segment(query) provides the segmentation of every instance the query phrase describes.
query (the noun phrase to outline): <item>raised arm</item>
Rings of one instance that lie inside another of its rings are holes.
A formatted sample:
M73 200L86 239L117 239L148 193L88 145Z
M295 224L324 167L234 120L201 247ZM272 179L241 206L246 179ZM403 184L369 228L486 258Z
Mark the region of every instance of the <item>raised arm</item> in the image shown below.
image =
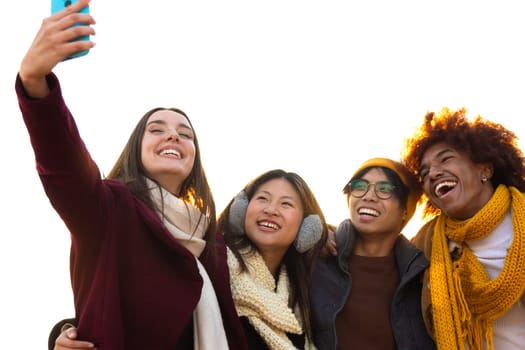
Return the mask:
M43 20L42 24L30 47L22 60L19 72L19 76L28 96L35 98L43 98L49 94L49 88L46 79L56 65L70 55L76 52L91 49L95 44L89 40L83 40L73 41L72 39L81 36L94 35L95 32L91 25L96 23L91 15L78 13L78 11L89 5L90 0L80 0L63 10ZM87 25L74 26L74 24L85 24Z
M86 234L90 235L99 232L96 219L100 217L100 206L102 191L100 171L91 157L81 138L72 115L64 101L58 79L53 73L54 66L78 51L84 51L94 46L90 40L72 40L80 36L85 37L95 34L92 26L95 22L91 15L78 12L89 4L89 0L80 0L61 11L44 19L33 41L21 62L15 86L22 116L28 130L32 146L35 153L36 167L47 194L52 204L72 233L76 235Z

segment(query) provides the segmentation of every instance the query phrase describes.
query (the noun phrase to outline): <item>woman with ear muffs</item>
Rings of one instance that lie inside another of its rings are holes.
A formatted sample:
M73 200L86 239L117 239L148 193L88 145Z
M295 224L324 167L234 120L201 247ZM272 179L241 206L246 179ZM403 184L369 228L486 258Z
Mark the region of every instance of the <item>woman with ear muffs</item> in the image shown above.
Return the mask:
M311 294L312 308L312 324L315 344L321 349L375 349L390 350L405 349L432 350L437 348L427 332L421 310L422 276L429 263L422 252L409 242L401 232L414 213L421 194L421 189L416 178L401 163L385 158L374 158L366 161L358 168L343 189L349 208L350 217L339 225L335 233L337 253L320 257L315 264Z
M309 289L311 282L311 271L314 260L325 244L328 228L319 205L311 190L302 178L296 174L278 169L269 171L252 180L229 204L219 217L218 228L223 232L228 251L228 262L230 273L230 283L235 306L244 328L248 341L249 349L314 349L310 319Z
M328 229L321 209L314 195L304 180L294 173L277 169L266 172L252 180L238 195L233 198L220 215L218 221L218 231L222 233L227 246L227 259L230 277L230 285L234 303L248 341L248 349L253 350L293 350L298 349L311 350L315 349L310 322L310 297L309 292L313 262L325 245ZM64 320L55 326L50 336L50 350L57 339L55 349L84 349L93 348L91 343L74 340L76 331L74 327L63 331L59 328L68 320Z

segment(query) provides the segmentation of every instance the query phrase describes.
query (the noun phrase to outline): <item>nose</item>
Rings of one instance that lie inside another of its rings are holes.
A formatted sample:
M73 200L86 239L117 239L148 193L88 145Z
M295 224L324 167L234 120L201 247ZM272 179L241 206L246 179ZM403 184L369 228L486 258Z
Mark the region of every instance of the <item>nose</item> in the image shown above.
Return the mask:
M371 184L367 185L369 186L367 191L363 197L362 198L366 200L377 200L378 198L375 191L375 187L376 185L371 183Z
M168 141L174 141L178 143L180 141L180 137L178 133L174 130L170 132L169 131L168 137Z
M443 171L441 167L437 165L434 165L429 168L428 177L431 179L433 179L441 177L443 175Z
M264 213L271 216L275 216L278 215L278 211L275 205L271 203L267 205L263 210Z

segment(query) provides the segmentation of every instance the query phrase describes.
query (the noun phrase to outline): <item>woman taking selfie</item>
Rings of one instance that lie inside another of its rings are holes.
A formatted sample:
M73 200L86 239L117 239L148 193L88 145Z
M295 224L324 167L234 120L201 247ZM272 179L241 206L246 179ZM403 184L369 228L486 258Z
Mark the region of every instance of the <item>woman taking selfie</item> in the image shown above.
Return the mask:
M81 0L44 20L33 42L22 61L16 81L16 93L35 155L37 170L49 200L71 233L71 262L70 269L79 339L91 342L99 349L247 349L241 325L234 309L229 284L225 248L220 237L216 245L215 205L201 162L197 136L185 112L174 108L154 108L140 119L116 163L105 180L101 178L100 172L81 139L74 120L63 99L59 81L52 71L57 64L76 52L94 48L91 41L70 41L80 36L94 35L94 20L90 15L77 13L90 2Z

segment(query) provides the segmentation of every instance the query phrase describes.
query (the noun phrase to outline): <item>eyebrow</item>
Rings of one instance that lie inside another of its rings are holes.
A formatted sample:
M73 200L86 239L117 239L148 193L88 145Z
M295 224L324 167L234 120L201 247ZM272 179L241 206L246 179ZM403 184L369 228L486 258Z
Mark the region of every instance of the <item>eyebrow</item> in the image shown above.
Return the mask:
M444 154L449 152L453 152L453 150L449 148L445 148L447 149L444 149L437 153L436 158L440 157Z
M453 149L447 148L444 149L438 152L434 158L439 158L443 156L445 154L451 152L453 152ZM421 172L422 170L423 169L427 167L423 165L419 167L418 171Z
M166 121L160 119L156 119L148 122L146 126L148 126L152 124L156 124L167 125ZM192 129L189 125L184 123L181 123L176 126L179 127L184 128L189 130L192 131Z
M285 195L280 197L282 199L288 199L296 201L297 199L296 200L293 196L289 195ZM260 190L260 192L262 192L271 196L274 196L269 192L271 191L264 190Z

